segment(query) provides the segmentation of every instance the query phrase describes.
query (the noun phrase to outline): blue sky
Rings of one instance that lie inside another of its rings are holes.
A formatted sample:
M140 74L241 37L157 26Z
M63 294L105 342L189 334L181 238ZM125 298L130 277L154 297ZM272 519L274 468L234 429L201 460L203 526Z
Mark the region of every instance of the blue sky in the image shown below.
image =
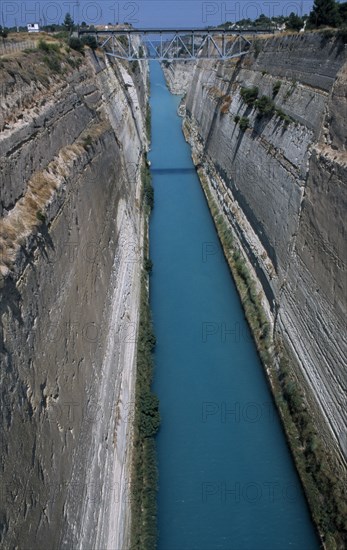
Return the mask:
M292 11L300 14L309 13L314 0L283 1L279 0L263 0L213 1L209 2L200 0L148 0L126 1L104 0L80 0L79 5L77 0L0 0L0 23L6 26L23 25L29 22L53 23L62 22L67 11L73 14L74 20L85 21L89 24L106 24L110 22L131 23L137 27L164 27L168 28L190 26L198 27L208 25L218 25L226 20L233 21L246 17L254 18L261 13L269 16L282 14L287 15Z

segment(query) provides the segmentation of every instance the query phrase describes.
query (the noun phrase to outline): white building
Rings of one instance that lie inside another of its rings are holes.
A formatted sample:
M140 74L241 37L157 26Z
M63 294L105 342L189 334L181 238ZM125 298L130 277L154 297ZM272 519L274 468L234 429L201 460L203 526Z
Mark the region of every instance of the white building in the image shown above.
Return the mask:
M39 25L38 23L31 23L27 24L27 29L29 33L36 32L40 32Z

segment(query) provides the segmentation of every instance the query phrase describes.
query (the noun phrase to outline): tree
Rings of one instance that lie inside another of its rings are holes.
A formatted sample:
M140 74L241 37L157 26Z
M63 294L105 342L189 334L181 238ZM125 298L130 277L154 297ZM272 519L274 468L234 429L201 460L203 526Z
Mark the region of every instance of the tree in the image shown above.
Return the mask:
M0 24L0 35L3 39L7 38L8 34L8 30L4 27L3 28Z
M268 28L270 25L271 27L271 19L266 16L264 15L266 14L261 14L254 22L257 27L266 28Z
M73 30L74 26L74 22L70 14L71 13L66 13L63 25L70 33Z
M286 28L298 31L302 28L303 24L303 22L302 18L297 15L293 12L291 12L286 23Z
M314 0L313 8L309 16L309 22L310 26L318 27L321 26L326 25L334 27L338 26L341 22L337 1L333 0Z
M347 2L343 2L345 3L339 3L338 6L339 14L343 25L347 25Z

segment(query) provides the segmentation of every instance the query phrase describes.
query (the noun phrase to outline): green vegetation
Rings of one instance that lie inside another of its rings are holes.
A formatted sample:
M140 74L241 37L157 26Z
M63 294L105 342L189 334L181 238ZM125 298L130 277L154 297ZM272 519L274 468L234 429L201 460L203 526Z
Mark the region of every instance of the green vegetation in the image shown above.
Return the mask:
M69 47L80 53L83 53L84 46L82 41L79 38L75 37L71 37L68 43Z
M275 113L285 124L285 128L287 128L290 123L294 122L294 121L290 116L285 113L279 108L275 108Z
M93 50L97 49L98 44L97 43L96 37L88 34L86 35L82 35L81 41L82 45L85 45L89 47Z
M63 25L67 32L68 31L70 33L73 31L74 27L74 22L70 14L71 13L66 13Z
M273 100L267 96L263 95L261 98L256 100L254 106L256 107L259 116L270 116L274 113L275 107Z
M303 27L304 23L304 19L293 12L291 12L286 23L286 29L296 31L298 31Z
M338 4L335 0L314 0L314 4L309 16L308 21L308 26L316 28L322 26L327 26L336 27L340 25L342 21L339 9Z
M130 62L130 67L133 74L135 74L139 68L139 61L135 60Z
M148 256L148 233L147 220L151 209L147 203L145 213L145 236L144 265L142 275L139 328L137 343L137 364L135 406L134 437L132 465L131 506L131 548L137 548L143 550L152 550L156 547L157 533L156 517L157 509L157 489L158 479L155 441L154 437L160 425L159 402L157 397L151 390L153 371L153 359L152 354L155 344L155 339L149 306L148 287L148 273L153 266ZM144 156L143 162L142 177L143 191L146 196L146 189L150 184L147 160Z
M239 126L241 131L245 131L249 126L249 118L247 117L241 117L240 121L239 122Z
M43 60L52 72L59 73L61 72L61 59L60 52L61 44L56 42L52 43L46 41L40 38L38 45L38 50L48 54L43 56Z
M149 168L147 162L147 157L145 156L146 161L142 166L141 175L142 173L143 195L144 202L147 207L149 213L153 209L154 205L154 190L151 181L151 177Z
M346 23L346 27L344 27L338 30L336 34L337 37L341 40L342 44L342 47L346 42L347 44L347 25Z
M36 213L36 217L39 222L41 223L45 223L46 221L46 216L41 212L43 211L39 210Z
M51 71L57 73L61 73L61 62L60 62L58 57L54 56L45 56L44 55L43 60L47 65Z
M8 34L8 29L5 28L0 25L0 37L4 38L3 39L7 38Z
M325 540L325 547L330 550L346 547L347 539L347 494L346 489L333 465L333 458L322 442L312 422L312 416L307 408L305 396L293 374L294 370L288 355L281 342L276 340L277 354L279 358L278 371L273 380L276 402L281 414L294 457L302 480L314 519Z
M46 41L42 39L40 39L38 45L38 49L43 51L47 53L54 52L59 52L62 45L56 42L52 43Z
M151 109L149 103L147 104L146 113L146 117L145 122L147 138L150 142L151 134Z
M234 24L230 20L218 26L222 28L232 28L243 29L258 29L271 30L282 29L297 32L305 28L305 22L307 31L308 30L326 26L338 28L347 26L347 2L339 2L335 0L314 0L314 5L309 15L305 14L301 16L298 13L292 12L287 16L282 15L269 17L261 13L258 18L254 20L247 18L241 19ZM254 42L254 54L256 58L259 55L261 48L258 40Z
M68 43L69 39L69 34L66 30L62 30L58 32L55 32L54 37L57 39L63 40L64 42Z
M270 326L262 306L261 292L257 294L256 286L238 247L235 243L231 228L224 215L220 211L214 199L203 171L199 168L198 172L208 202L225 255L231 270L261 359L269 375L269 380L298 471L302 480L313 517L324 541L326 550L335 550L347 547L347 495L346 487L334 462L334 457L324 445L314 427L311 410L307 406L306 397L295 376L295 366L283 345L279 336L273 337Z
M75 68L79 68L82 63L82 59L80 58L76 58L68 56L66 59L67 63L72 67Z
M237 114L234 118L235 125L236 124L238 124L240 120L240 116L238 115Z
M273 89L272 94L273 100L276 97L281 87L281 81L277 80L273 86Z
M241 96L243 100L248 106L253 107L258 97L258 93L259 93L258 87L254 86L249 88L243 87L241 89Z
M342 2L344 3L338 3L339 14L343 25L347 25L347 2Z
M144 268L147 273L150 273L152 271L153 265L152 260L148 258L146 258L144 262Z
M258 98L259 91L257 87L252 87L248 88L244 87L240 89L242 98L248 106L256 108L258 117L266 116L270 117L276 114L279 118L285 122L285 128L292 122L294 122L292 118L281 110L282 109L276 107L273 99L265 95ZM234 121L239 123L241 129L244 130L249 126L249 120L247 117L237 118L235 116ZM277 81L273 87L273 97L276 96L281 86L281 82Z
M289 98L293 93L297 86L297 82L295 79L291 84L289 89L286 92L284 98L285 100Z

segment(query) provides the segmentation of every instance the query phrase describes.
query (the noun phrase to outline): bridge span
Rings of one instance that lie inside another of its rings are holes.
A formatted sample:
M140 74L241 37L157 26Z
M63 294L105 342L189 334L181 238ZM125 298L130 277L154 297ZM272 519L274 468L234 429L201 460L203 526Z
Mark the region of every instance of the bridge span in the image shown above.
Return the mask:
M143 29L124 28L115 30L85 29L79 29L79 36L88 34L95 36L99 44L105 51L107 55L130 61L142 60L175 61L182 61L202 59L209 59L226 60L246 55L256 35L265 34L273 34L274 30L262 29L252 29L234 30L217 28L203 29L196 28L178 29L163 29L155 28Z

